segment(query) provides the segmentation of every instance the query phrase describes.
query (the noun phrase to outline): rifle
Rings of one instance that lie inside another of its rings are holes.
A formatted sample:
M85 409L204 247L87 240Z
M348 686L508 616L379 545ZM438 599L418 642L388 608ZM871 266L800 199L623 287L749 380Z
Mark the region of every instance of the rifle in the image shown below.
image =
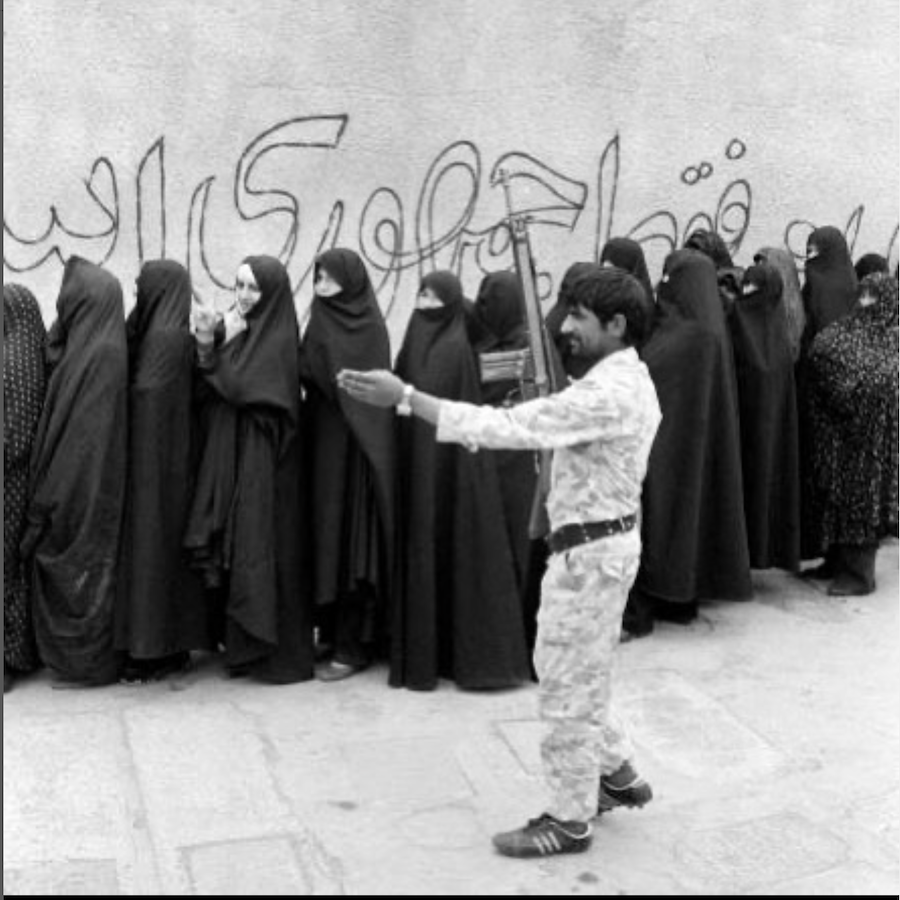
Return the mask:
M555 371L551 363L552 353L537 293L536 278L527 225L527 215L515 213L513 209L509 173L501 167L495 175L504 188L507 211L505 223L509 233L516 269L522 289L529 344L527 350L508 353L484 354L482 360L483 380L491 380L508 365L519 380L524 400L545 396L557 390ZM538 481L529 522L529 535L533 540L546 536L550 530L546 507L546 500L550 486L551 451L544 450L537 453Z

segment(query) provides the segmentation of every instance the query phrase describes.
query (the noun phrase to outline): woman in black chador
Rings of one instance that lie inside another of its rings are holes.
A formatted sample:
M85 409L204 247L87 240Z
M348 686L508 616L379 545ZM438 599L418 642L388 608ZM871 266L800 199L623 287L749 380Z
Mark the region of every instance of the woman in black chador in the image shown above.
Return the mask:
M304 543L298 439L300 405L298 367L298 329L290 282L284 266L271 256L246 257L236 273L235 305L220 322L212 310L200 309L195 315L198 363L206 396L202 406L203 447L184 544L209 588L218 588L224 620L225 662L233 675L249 673L268 683L288 683L309 680L313 674L312 621L305 584Z
M640 353L649 368L664 416L652 449L642 495L642 552L640 568L623 619L624 628L634 637L651 632L655 618L685 623L696 617L699 600L750 599L752 590L744 506L737 394L732 351L712 260L696 250L684 249L668 255L658 293L656 328Z
M350 249L335 248L322 253L315 262L315 291L309 323L301 346L301 376L305 391L306 452L312 552L312 571L321 656L332 656L318 672L320 680L333 681L349 677L370 664L389 628L385 618L393 573L395 439L393 413L357 402L337 388L335 378L340 369L390 368L390 349L387 329L363 261Z
M529 344L521 285L516 272L501 271L488 274L482 279L475 303L475 311L481 330L481 337L473 346L477 354L506 352L527 349ZM532 550L532 542L529 535L529 521L537 483L536 455L532 451L510 450L484 451L496 462L508 534L516 570L517 583L524 595ZM505 379L481 384L481 402L496 406L513 405L523 400L519 379Z
M116 647L127 655L120 679L127 682L155 681L188 665L190 650L214 648L201 581L188 565L182 543L196 471L196 426L193 405L195 342L190 330L192 289L189 273L176 261L158 260L145 263L136 282L137 301L125 324L129 349L129 424L128 485L119 570L119 587L116 614Z
M494 688L515 686L531 679L523 614L494 459L484 453L473 454L461 446L436 443L432 428L418 418L401 419L399 466L401 580L393 620L390 684L414 689L433 690L442 676L465 688ZM482 399L475 356L467 334L462 292L458 279L451 272L435 272L422 279L416 311L412 315L395 368L402 380L438 397L479 403Z
M3 286L4 461L4 692L10 689L17 674L33 671L39 664L32 621L31 589L19 548L28 504L29 462L33 439L43 406L46 383L44 356L46 333L37 301L27 288L15 283Z
M804 284L802 294L806 318L806 326L803 338L803 355L818 333L827 326L848 314L855 306L858 282L844 235L834 226L824 226L814 230L808 237Z
M107 684L117 677L113 638L117 567L126 475L127 431L127 350L122 290L118 279L98 266L78 257L68 258L57 304L58 316L48 343L48 363L52 368L45 403L34 444L31 463L31 498L21 550L31 564L35 631L41 659L60 679L87 685Z
M859 304L850 314L822 330L813 341L808 356L808 430L813 439L803 523L804 558L824 556L826 561L803 575L832 580L828 593L840 596L870 594L875 588L875 558L881 538L898 533L898 421L900 414L898 395L898 287L896 279L884 272L867 276L861 284Z
M751 567L761 569L777 567L796 572L799 566L800 540L800 481L798 451L798 429L793 360L782 293L782 277L774 266L763 263L748 268L744 273L741 294L733 306L729 324L733 347L738 391L744 504Z

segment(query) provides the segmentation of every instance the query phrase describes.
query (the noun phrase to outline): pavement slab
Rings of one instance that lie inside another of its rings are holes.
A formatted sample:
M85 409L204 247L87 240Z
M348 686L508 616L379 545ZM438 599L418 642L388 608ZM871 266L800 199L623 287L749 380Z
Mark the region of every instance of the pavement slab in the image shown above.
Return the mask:
M4 699L4 891L11 894L350 895L699 895L900 894L900 631L897 542L888 542L878 554L878 592L861 598L828 598L823 586L776 571L754 573L755 600L743 603L709 602L689 627L660 623L651 637L621 645L615 683L616 711L632 733L639 769L654 787L654 801L641 810L620 810L596 820L594 844L586 854L525 862L500 857L491 848L490 837L540 813L547 800L541 777L535 685L505 691L465 692L444 681L433 693L388 688L386 667L379 664L347 681L275 687L227 678L216 655L197 656L193 671L158 685L61 691L44 672L20 681Z

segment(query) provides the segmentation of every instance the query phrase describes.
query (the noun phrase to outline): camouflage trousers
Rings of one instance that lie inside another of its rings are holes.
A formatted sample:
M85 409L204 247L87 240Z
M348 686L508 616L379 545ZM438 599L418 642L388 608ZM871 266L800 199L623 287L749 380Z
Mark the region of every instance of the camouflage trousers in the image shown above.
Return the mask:
M587 822L596 815L600 774L610 774L631 757L632 746L610 711L612 669L620 636L622 616L630 588L636 576L640 557L639 535L633 533L577 546L566 552L551 555L543 581L534 662L539 679L539 712L548 730L541 746L544 776L553 796L549 812L560 819Z

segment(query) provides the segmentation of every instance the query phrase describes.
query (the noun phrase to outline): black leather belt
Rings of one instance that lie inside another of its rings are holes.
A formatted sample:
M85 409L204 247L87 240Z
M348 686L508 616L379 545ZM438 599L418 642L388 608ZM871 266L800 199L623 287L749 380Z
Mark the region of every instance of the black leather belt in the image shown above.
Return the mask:
M595 522L565 524L553 532L546 538L551 553L560 553L579 545L615 534L629 531L636 526L636 515L630 514L617 519Z

